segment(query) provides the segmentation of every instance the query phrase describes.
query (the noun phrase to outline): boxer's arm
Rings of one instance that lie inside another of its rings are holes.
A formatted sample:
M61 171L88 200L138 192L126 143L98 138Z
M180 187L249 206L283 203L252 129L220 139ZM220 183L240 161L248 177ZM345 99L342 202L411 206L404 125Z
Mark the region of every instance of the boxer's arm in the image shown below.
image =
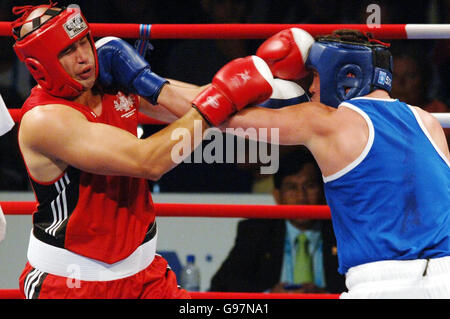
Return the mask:
M62 105L49 105L36 108L26 113L22 119L19 137L19 142L26 156L31 153L42 155L56 163L60 161L84 171L97 174L110 175L123 175L157 180L163 174L177 165L172 159L172 152L176 145L183 142L188 152L181 156L188 156L195 147L194 140L194 124L202 133L208 126L200 114L192 108L185 116L145 139L139 139L127 131L105 124L89 122L81 113L69 107ZM175 134L178 129L187 136ZM32 163L27 163L32 174L33 167Z
M201 87L186 83L183 82L170 80L170 84L164 86L158 98L158 104L154 105L142 98L140 100L140 111L152 118L168 123L170 123L181 117L191 109L191 102L206 86Z
M210 84L208 84L201 86L195 84L189 83L182 81L174 79L168 79L171 85L183 88L187 88L196 89L203 88Z
M139 111L151 118L165 123L171 123L178 119L181 116L177 116L171 112L165 107L159 104L155 105L153 105L144 99L140 97L139 102Z
M301 86L294 82L280 79L273 79L273 91L271 97L262 103L255 105L256 107L240 112L221 126L222 131L228 128L244 128L244 130L250 128L272 128L283 129L283 134L280 136L281 140L281 144L297 144L302 141L302 136L307 133L307 128L302 132L291 132L291 126L295 129L297 123L291 123L294 116L311 116L307 114L309 109L302 104L309 101L309 98ZM268 129L269 139L271 139L270 132L272 131ZM297 134L302 134L298 139ZM277 111L270 109L281 109ZM238 129L236 132L240 132ZM287 107L292 106L292 108Z
M258 134L257 137L260 141L264 136L259 136L259 132L267 132L267 138L269 142L274 138L279 140L279 144L284 145L310 145L314 138L329 135L336 126L336 122L334 122L334 110L320 103L312 102L308 102L295 105L289 106L278 109L272 109L254 106L244 109L223 123L220 127L222 131L227 131L227 128L232 129L242 128L244 130L251 128L255 128ZM231 130L231 132L239 133L239 130ZM272 137L272 134L277 134L277 136ZM268 130L258 130L263 128Z
M261 59L256 57L246 58L233 60L216 73L212 81L213 85L202 91L193 101L193 107L181 118L146 139L140 139L128 132L110 125L88 121L82 113L68 106L62 105L48 105L36 107L25 114L22 119L19 135L20 146L31 175L36 176L34 172L39 170L29 158L36 158L48 166L52 164L64 170L66 164L88 172L105 175L123 175L157 180L165 173L177 165L195 149L201 141L194 136L203 136L203 132L212 124L217 126L238 110L253 102L262 101L270 97L272 92L270 71ZM242 72L246 72L246 77L241 81ZM211 98L214 102L211 106Z

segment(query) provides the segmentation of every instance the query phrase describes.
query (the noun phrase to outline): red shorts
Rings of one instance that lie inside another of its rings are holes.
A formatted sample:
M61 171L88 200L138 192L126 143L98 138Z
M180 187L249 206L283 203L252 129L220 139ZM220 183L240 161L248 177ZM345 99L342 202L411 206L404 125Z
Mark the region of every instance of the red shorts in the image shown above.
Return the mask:
M163 257L156 255L152 263L145 269L131 276L121 279L109 281L76 281L72 278L68 278L54 275L42 272L34 268L28 263L26 265L19 279L20 286L20 290L24 298L31 299L142 299L189 299L191 298L187 291L178 286L175 274L168 266L167 262Z

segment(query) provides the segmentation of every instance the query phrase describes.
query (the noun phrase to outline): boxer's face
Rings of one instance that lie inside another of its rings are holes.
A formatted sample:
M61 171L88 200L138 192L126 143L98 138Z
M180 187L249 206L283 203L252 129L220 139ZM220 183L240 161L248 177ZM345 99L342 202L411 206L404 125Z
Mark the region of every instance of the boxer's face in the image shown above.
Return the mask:
M87 36L61 51L58 57L61 64L65 70L72 78L80 83L86 90L92 88L95 82L95 58L93 49ZM20 36L22 37L31 32L33 28L33 24L31 21L35 18L40 17L41 23L45 23L52 16L44 14L47 9L46 7L40 7L30 13L30 14L27 18L30 22L25 23L20 30ZM54 7L53 10L61 10L61 8Z
M58 57L61 64L65 70L73 79L82 84L85 89L88 89L92 88L95 82L95 56L89 40L87 36L74 43L62 51Z
M311 101L314 102L320 102L320 78L318 72L314 71L313 72L313 78L309 91L311 95Z

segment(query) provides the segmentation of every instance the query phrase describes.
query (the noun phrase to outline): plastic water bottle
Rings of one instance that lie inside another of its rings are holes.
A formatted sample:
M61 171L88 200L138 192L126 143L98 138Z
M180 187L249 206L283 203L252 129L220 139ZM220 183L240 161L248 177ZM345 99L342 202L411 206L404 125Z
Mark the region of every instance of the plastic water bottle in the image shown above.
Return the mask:
M160 187L158 183L155 183L153 186L153 188L152 193L155 194L160 193Z
M188 291L199 291L200 289L200 273L199 269L195 264L195 256L190 254L191 255L187 255L186 264L182 269L181 273L180 274L180 286Z

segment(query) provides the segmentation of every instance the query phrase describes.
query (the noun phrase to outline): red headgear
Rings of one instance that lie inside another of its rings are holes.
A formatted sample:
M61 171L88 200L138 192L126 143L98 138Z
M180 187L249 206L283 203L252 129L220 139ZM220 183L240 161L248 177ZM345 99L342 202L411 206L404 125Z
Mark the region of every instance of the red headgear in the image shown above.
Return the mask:
M22 17L12 23L14 38L17 40L13 47L19 59L25 63L34 78L40 86L50 94L59 97L72 99L80 95L83 90L83 86L69 75L65 70L59 61L58 56L63 50L87 35L95 56L96 78L98 74L98 60L93 38L88 24L86 20L78 7L70 7L61 9L55 8L51 0L49 5L17 7L12 10L16 14L25 13ZM40 7L48 8L41 16L30 20L27 19L31 12ZM34 29L20 38L20 30L23 25L31 21ZM47 20L41 23L41 17L45 15L52 16Z

